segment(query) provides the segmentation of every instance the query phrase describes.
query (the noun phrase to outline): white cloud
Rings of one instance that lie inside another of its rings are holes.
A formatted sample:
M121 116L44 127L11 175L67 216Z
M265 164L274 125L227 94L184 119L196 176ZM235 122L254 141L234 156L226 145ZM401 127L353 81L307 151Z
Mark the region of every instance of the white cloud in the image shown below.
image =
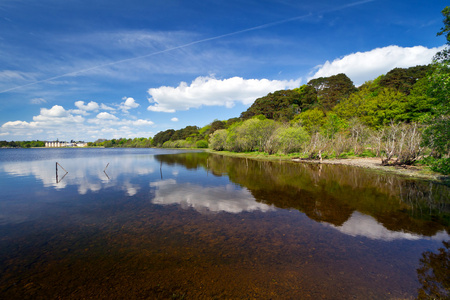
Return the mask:
M444 47L430 49L422 46L409 47L390 46L382 48L377 48L370 51L353 53L335 60L331 62L327 61L323 65L317 66L318 70L309 80L315 78L332 76L340 73L344 73L358 86L369 80L372 80L396 67L405 68L420 65L425 65L430 64L434 55Z
M65 117L67 117L69 114L63 107L58 105L54 105L51 109L41 108L40 112L40 116L56 118Z
M80 110L85 111L97 111L100 107L97 102L91 101L86 105L85 106L84 101L76 101L75 104L75 106L79 108Z
M172 120L170 121L174 122L178 122L180 120L178 118L174 117L170 119Z
M2 128L9 128L20 129L24 129L34 127L36 127L36 123L33 122L29 123L25 121L21 121L17 120L18 121L11 121L7 122L2 125Z
M32 117L34 122L30 123L31 125L35 122L37 127L49 127L57 125L60 126L64 124L78 123L82 123L84 120L84 118L80 116L73 116L61 106L55 104L51 109L41 108L40 115Z
M148 90L150 96L149 101L151 104L147 109L151 111L162 112L174 112L178 110L188 110L191 108L198 108L202 106L223 106L230 107L234 106L235 102L240 102L246 105L251 104L256 98L264 96L273 91L289 88L294 88L300 86L300 80L283 81L263 79L244 79L240 77L236 77L220 80L213 77L198 77L189 85L185 82L181 82L178 87L163 86L158 88L152 88Z
M73 109L68 111L71 113L76 114L77 114L85 116L89 115L89 113L84 110L78 109Z
M102 103L100 106L101 109L103 110L107 110L114 111L115 109L106 105Z
M97 119L106 120L115 120L119 119L115 116L107 112L103 112L99 113L96 117Z
M47 101L45 99L41 98L35 98L31 100L30 103L33 104L40 104L47 103Z
M134 126L147 126L152 125L155 123L149 120L137 119L139 120L131 121Z
M124 112L128 112L129 109L136 108L140 106L133 98L129 97L125 97L122 99L126 100L120 104L119 108Z

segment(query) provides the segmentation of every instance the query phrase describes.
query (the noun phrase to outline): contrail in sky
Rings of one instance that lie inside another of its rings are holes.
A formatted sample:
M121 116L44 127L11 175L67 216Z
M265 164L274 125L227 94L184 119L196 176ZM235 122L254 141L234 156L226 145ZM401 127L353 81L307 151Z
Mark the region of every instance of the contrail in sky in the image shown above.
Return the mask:
M198 44L219 39L266 28L282 24L299 20L315 15L339 11L351 7L373 2L378 0L364 0L362 1L354 2L335 8L314 13L294 17L272 22L249 28L208 38L202 39L178 46L169 48L144 55L116 61L95 66L88 68L67 73L37 81L32 82L24 85L18 86L1 91L0 94L26 87L46 82L64 77L71 76L81 73L87 72L96 69L114 65L126 62L154 56Z

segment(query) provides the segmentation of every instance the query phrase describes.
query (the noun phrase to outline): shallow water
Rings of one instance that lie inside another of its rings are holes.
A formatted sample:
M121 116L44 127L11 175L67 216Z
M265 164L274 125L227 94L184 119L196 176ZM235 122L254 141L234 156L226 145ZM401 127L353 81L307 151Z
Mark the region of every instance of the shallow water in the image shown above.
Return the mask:
M147 149L0 149L0 299L46 298L78 299L83 298L108 299L114 298L185 299L239 298L280 299L365 299L416 298L419 290L426 291L433 279L419 280L418 268L430 272L429 266L439 267L445 263L426 260L449 240L450 189L443 185L343 166L264 162L218 156L205 153Z

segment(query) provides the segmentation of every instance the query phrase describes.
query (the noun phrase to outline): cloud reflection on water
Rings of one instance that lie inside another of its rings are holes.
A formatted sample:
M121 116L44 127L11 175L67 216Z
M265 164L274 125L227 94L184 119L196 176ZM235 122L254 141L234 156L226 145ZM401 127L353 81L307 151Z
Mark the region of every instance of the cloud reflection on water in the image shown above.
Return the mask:
M189 183L179 183L174 179L169 179L150 183L150 187L156 188L155 195L151 202L155 204L165 205L178 204L185 208L191 207L201 213L208 212L217 212L240 213L246 211L260 211L265 212L274 210L273 206L257 202L248 190L244 188L236 188L236 186L229 184L225 186L205 187Z
M330 224L330 226L345 234L356 237L357 236L362 236L370 239L387 241L400 240L409 240L430 239L430 237L426 237L422 235L415 234L402 231L390 231L372 217L355 211L347 221L341 226L335 226ZM449 240L449 235L443 230L431 237L431 239L438 240Z

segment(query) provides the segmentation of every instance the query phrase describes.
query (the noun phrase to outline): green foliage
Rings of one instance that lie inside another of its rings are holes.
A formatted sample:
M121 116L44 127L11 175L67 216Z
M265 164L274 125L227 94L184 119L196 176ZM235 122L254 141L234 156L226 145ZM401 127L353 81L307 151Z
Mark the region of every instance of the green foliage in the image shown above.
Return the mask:
M151 143L155 146L161 146L167 141L169 141L175 132L175 130L171 129L167 129L169 130L158 132L153 138L153 142Z
M287 121L291 120L298 111L299 107L302 103L301 98L301 94L294 90L282 90L270 93L266 96L256 99L254 103L246 111L241 113L241 119L247 119L259 115L264 115L266 118L271 119L283 121Z
M450 116L446 115L434 119L432 124L425 129L423 136L423 145L428 147L435 151L435 156L449 156L450 152Z
M336 75L328 77L322 77L315 79L310 80L307 85L314 87L317 92L318 99L320 104L325 111L330 110L338 103L348 97L349 95L357 90L352 82L345 74L341 73Z
M318 108L313 108L315 109L308 110L299 114L293 121L295 123L297 122L302 126L310 133L314 133L319 131L321 126L325 123L325 115L323 111Z
M272 134L275 130L277 126L275 121L267 119L261 120L258 117L247 120L240 124L231 128L228 135L226 143L226 149L229 150L238 152L255 151L263 151L268 141Z
M433 156L439 159L431 164L431 168L448 175L450 169L449 165L450 153L450 70L449 48L436 55L433 62L433 72L429 77L429 83L428 96L435 98L435 105L433 109L434 117L431 119L430 124L424 132L423 137L423 145L429 147L433 150ZM444 19L444 25L438 35L446 35L448 44L450 45L450 7L447 6L442 12Z
M437 34L437 36L445 35L447 42L447 44L450 44L450 7L448 6L447 6L442 10L442 14L444 17L443 21L444 25Z
M170 139L173 140L183 140L188 138L189 137L193 137L198 136L199 132L199 127L195 126L186 126L185 128L177 130L174 132Z
M209 143L210 141L209 147L214 150L220 151L225 150L226 146L226 142L227 140L228 134L227 130L223 129L218 129L220 130L217 130L213 133L210 136Z
M337 116L337 114L333 113L329 113L326 118L322 128L324 136L329 137L327 138L333 139L337 133L347 128L348 124L342 119Z
M124 138L114 139L110 140L100 139L94 142L89 142L88 145L90 147L115 147L136 148L147 148L152 147L152 138L146 138L142 137L140 138L128 139Z
M425 77L429 71L430 67L428 66L414 66L416 67L404 68L396 68L390 71L384 76L383 76L379 82L379 86L390 88L403 93L409 95L411 90L417 81Z
M218 130L223 129L225 128L226 124L225 122L218 120L216 120L211 123L210 133L209 131L210 134L213 133Z
M269 153L273 153L280 152L284 154L287 154L295 152L299 152L303 150L305 145L310 139L308 132L302 127L290 127L284 126L278 128L275 132L273 136L272 142L269 148Z
M28 148L41 147L45 147L45 142L37 140L32 140L34 141L9 141L11 142L5 141L0 141L0 147L5 147L10 148L8 147L17 148L15 147L22 148Z
M196 148L208 148L208 142L205 140L200 140L196 142Z

